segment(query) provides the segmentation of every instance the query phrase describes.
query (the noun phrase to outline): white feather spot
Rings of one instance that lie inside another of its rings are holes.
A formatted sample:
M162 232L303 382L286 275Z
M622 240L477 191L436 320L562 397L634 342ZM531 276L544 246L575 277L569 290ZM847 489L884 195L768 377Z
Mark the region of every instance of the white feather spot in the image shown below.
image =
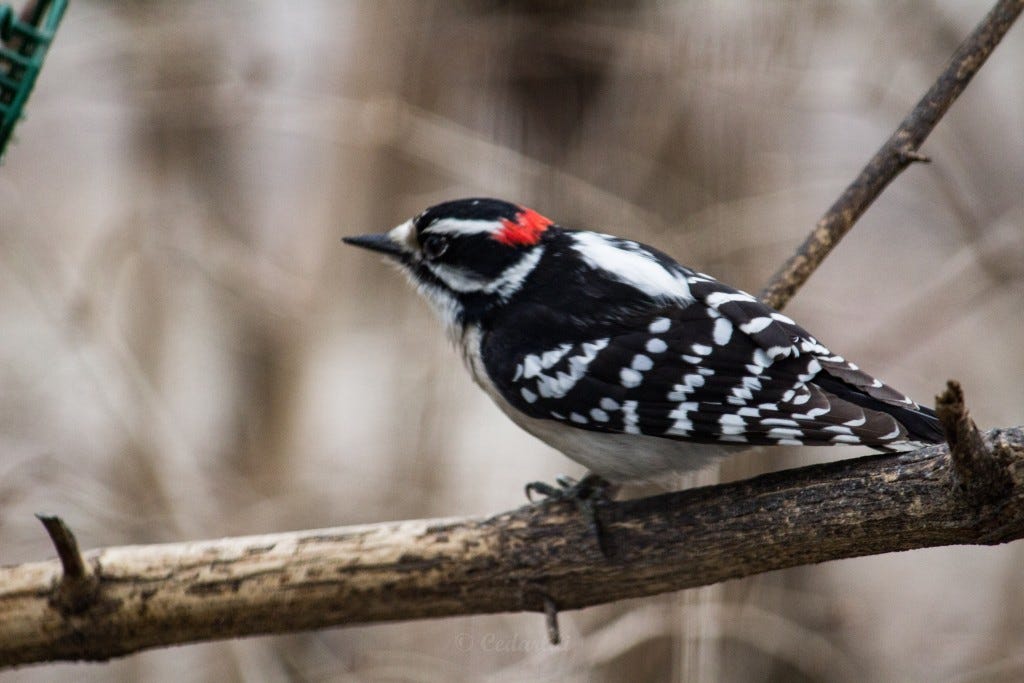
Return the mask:
M768 317L757 317L740 326L741 331L749 335L759 333L772 323L772 319Z
M531 404L537 401L538 396L527 388L523 387L520 391L522 396L524 400Z
M653 354L663 353L668 349L667 344L662 339L656 338L650 338L647 342L645 346L646 351Z
M772 426L770 425L793 427L798 427L799 425L795 420L780 418L765 418L760 421L760 423L765 426Z
M590 416L594 421L599 422L608 422L610 418L607 412L599 408L595 408L590 411Z
M587 424L588 421L586 417L575 412L572 412L569 417L572 422L580 424Z
M530 354L525 357L523 363L523 377L527 379L531 379L539 374L543 368L540 357Z
M710 355L712 351L712 347L703 344L697 343L691 344L691 350L695 353L704 356Z
M538 376L537 387L540 396L544 398L558 398L562 397L557 393L558 383L556 379L546 375L542 374Z
M583 355L587 360L588 363L595 358L599 351L604 349L610 343L610 338L604 338L590 342L586 342L582 344Z
M773 312L770 317L775 320L786 324L795 325L795 321L789 317L781 313L777 312Z
M724 346L728 344L731 338L733 331L733 325L727 318L720 318L715 321L713 332L713 339L716 344L720 346Z
M559 362L572 347L572 344L564 344L558 348L543 353L541 357L541 364L544 369L550 368Z
M885 440L889 440L897 438L901 435L901 428L897 425L895 429L891 432L881 436L880 439Z
M633 388L639 386L642 381L642 374L639 372L631 368L622 368L620 372L620 381L622 385L627 388Z
M819 407L813 408L802 414L795 414L794 417L798 419L812 420L816 419L822 415L827 414L831 409L830 405L829 407Z
M744 292L738 291L733 292L715 292L708 295L705 300L708 305L717 308L726 303L735 301L746 302L751 302L755 301L754 297Z
M604 397L600 400L599 404L601 408L607 411L614 411L620 409L620 404L612 398L608 397Z
M638 426L638 417L636 411L638 401L625 401L622 406L623 418L624 423L623 427L623 431L630 434L640 434L641 432Z
M852 430L848 427L840 425L830 425L823 427L824 432L825 431L841 434L852 434Z
M719 422L721 434L728 435L738 435L743 434L746 430L746 421L737 414L726 413L719 418Z
M669 401L680 401L685 400L688 395L693 393L695 389L704 385L705 381L704 377L699 374L689 374L683 377L683 384L677 384L673 386L673 391L669 393L667 397Z
M683 377L683 381L689 386L694 387L694 388L704 386L705 382L704 377L700 374L688 374Z
M732 395L737 398L742 399L744 403L748 401L752 400L753 396L749 389L742 387L735 387L731 389Z
M696 411L698 407L697 402L685 402L679 404L674 410L669 413L668 418L676 420L666 433L683 436L688 436L693 427L693 423L688 417L689 411Z
M648 331L652 334L658 334L666 332L670 329L671 323L670 319L666 317L660 317L651 322L648 327Z
M640 372L646 372L653 368L653 362L651 358L642 354L636 354L632 360L631 368Z
M557 382L557 392L563 396L569 392L577 381L577 377L559 371L556 376Z

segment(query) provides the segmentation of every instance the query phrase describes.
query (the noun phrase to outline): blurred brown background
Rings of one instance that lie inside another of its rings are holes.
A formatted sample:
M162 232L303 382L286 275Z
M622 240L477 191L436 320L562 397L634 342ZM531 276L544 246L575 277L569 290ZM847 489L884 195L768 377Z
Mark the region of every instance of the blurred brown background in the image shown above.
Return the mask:
M569 226L588 227L654 243L685 263L756 292L918 98L990 3L982 1L864 3L364 1L76 2L71 7L0 177L0 564L53 555L33 511L63 514L84 546L169 541L429 516L484 514L523 504L522 485L580 468L516 429L473 385L424 305L393 269L338 242L342 235L388 229L435 201L487 194L525 203ZM1024 679L1024 543L995 548L947 548L829 563L677 594L561 615L564 646L547 646L541 616L505 615L380 625L153 651L102 665L36 667L7 675L14 681L633 681L1008 681ZM1024 27L1017 26L923 148L935 163L912 168L889 189L792 303L789 312L839 352L925 402L952 376L963 381L975 416L985 427L1024 423L1024 80ZM690 478L705 483L862 451L759 451Z

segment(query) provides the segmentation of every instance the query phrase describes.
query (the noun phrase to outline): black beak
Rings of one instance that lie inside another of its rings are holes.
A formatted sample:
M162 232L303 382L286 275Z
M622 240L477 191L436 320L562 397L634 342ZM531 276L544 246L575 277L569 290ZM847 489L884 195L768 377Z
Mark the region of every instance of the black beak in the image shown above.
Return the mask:
M372 234L368 235L341 238L344 243L393 256L400 257L405 256L405 251L386 234Z

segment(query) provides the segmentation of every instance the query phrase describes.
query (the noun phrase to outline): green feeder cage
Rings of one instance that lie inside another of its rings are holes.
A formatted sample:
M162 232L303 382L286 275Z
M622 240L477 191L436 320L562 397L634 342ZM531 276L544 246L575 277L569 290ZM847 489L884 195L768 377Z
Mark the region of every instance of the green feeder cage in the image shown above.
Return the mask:
M22 111L43 65L43 61L67 6L69 0L39 0L27 11L18 16L10 6L0 4L0 159L15 126L22 116Z

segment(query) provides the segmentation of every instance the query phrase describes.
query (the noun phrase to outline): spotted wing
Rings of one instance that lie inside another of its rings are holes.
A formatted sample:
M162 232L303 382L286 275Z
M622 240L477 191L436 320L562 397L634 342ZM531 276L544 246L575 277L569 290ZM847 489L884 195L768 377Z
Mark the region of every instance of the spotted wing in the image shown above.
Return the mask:
M896 450L942 439L933 413L834 354L787 317L767 307L750 296L700 274L688 273L688 282L696 300L686 305L672 304L624 317L607 335L520 353L505 375L493 378L508 401L532 417L562 421L585 430L638 434L709 443L808 445L861 444L884 450Z

